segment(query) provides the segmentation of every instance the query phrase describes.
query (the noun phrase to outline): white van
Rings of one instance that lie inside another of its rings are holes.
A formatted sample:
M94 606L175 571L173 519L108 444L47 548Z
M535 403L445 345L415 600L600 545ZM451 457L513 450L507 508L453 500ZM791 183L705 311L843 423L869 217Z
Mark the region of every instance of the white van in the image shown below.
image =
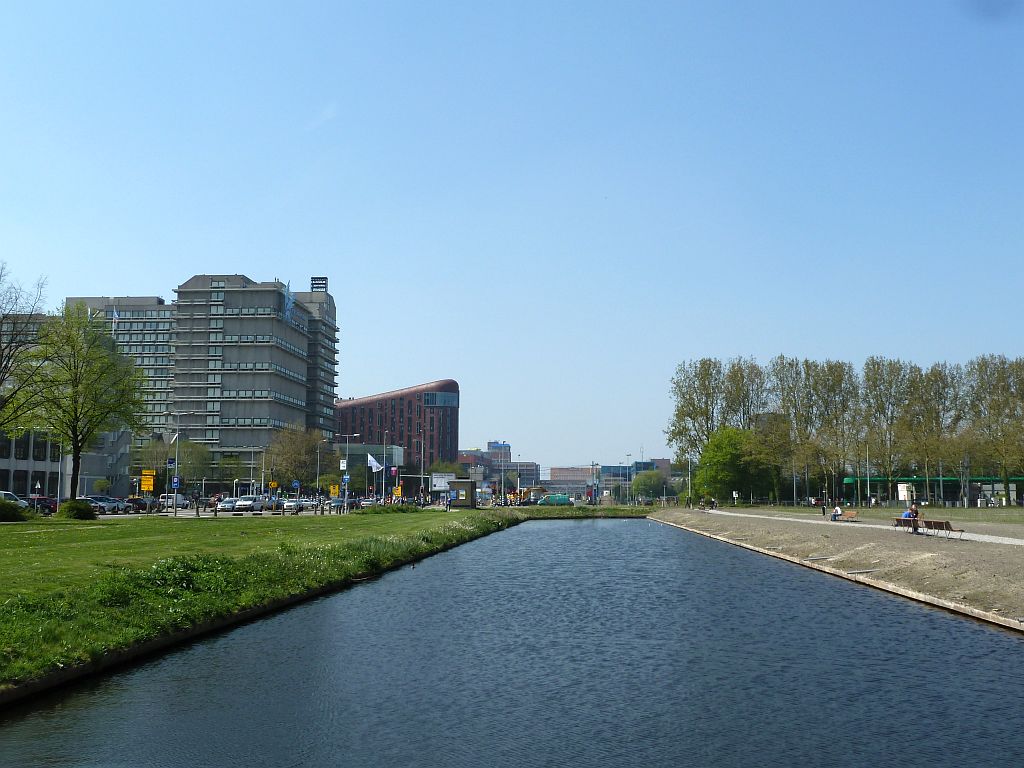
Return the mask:
M181 508L187 508L188 504L184 495L179 493L172 493L170 494L160 494L158 502L158 506L165 509L174 507Z

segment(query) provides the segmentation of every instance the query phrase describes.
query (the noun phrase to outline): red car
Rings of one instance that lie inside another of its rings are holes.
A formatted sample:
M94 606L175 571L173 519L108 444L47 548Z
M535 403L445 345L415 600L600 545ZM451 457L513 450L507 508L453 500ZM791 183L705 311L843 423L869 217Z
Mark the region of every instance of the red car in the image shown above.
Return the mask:
M40 495L32 494L27 500L29 503L30 508L34 509L44 515L50 515L56 513L57 509L57 503L56 499Z

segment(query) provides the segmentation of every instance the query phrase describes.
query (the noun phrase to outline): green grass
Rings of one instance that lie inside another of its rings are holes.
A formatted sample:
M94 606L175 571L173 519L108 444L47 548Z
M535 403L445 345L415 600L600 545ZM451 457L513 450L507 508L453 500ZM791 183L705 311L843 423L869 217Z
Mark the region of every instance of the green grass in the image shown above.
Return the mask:
M51 518L22 523L0 525L0 603L13 596L38 597L57 590L70 590L85 585L113 568L149 565L159 559L200 554L236 557L261 551L275 551L280 545L313 546L343 543L372 536L413 534L465 516L467 512L427 510L413 515L369 515L242 518L144 517L97 521L74 521Z

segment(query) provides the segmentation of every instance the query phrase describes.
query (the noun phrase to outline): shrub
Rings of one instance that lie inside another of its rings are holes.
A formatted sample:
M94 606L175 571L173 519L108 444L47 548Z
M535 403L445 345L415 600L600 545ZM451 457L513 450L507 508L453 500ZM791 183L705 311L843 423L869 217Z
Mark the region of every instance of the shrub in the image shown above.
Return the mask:
M21 522L27 519L22 508L16 503L8 501L0 501L0 522Z
M97 515L88 502L77 499L64 502L58 508L57 516L62 518L82 520L93 520L97 519Z

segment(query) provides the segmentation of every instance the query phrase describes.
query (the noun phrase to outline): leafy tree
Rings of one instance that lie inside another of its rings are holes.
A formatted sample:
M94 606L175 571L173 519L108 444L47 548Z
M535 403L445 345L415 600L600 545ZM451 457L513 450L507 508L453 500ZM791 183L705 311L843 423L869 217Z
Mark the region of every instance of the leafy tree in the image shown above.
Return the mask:
M217 472L219 479L223 482L233 483L235 479L240 479L243 475L244 466L242 461L237 455L222 455L217 466ZM276 479L271 470L270 480Z
M631 487L634 497L641 497L649 499L660 497L666 492L666 488L669 484L668 479L663 472L657 470L641 471L633 478Z
M122 428L141 429L142 424L138 415L144 408L141 392L142 376L131 360L117 352L112 338L101 324L93 321L85 304L79 303L73 306L65 305L59 315L48 317L39 328L37 344L30 353L36 369L31 379L21 382L25 395L33 404L33 408L18 419L21 427L45 430L71 452L72 457L71 488L74 495L78 486L82 453L100 433Z
M203 443L194 442L181 437L177 440L177 472L183 480L182 488L186 488L189 483L193 484L210 475L211 471L211 454L208 446Z
M967 365L967 378L970 389L970 415L973 438L981 449L982 459L987 459L991 467L1001 475L1004 489L1009 490L1009 472L1019 467L1024 449L1024 438L1020 426L1024 418L1024 360L1019 358L1012 361L1001 355L985 355L974 359Z
M110 490L111 484L107 478L98 478L93 481L93 492L99 495L104 495Z
M723 422L724 412L724 376L721 362L710 357L695 361L679 364L671 381L673 398L675 402L673 416L666 432L669 444L676 447L676 461L684 461L687 456L700 455L713 434Z
M909 376L910 366L901 360L893 360L872 356L865 361L862 377L863 392L862 396L863 414L867 443L870 448L871 464L878 468L887 479L889 497L893 497L893 483L906 459L905 453L909 446L905 438L909 397Z
M766 372L754 359L738 357L729 361L723 375L723 421L740 429L752 429L758 416L769 410L770 394Z
M733 490L762 496L771 487L770 478L764 467L758 465L750 459L752 451L750 445L753 433L724 425L716 431L705 447L695 477L695 486L698 493L708 494L719 499L731 497Z
M32 288L25 289L13 279L5 262L0 262L0 430L14 430L15 425L35 407L34 391L29 386L35 379L37 370L44 362L40 355L31 354L36 341L37 328L41 321L44 281L40 279Z
M317 457L317 446L323 440L318 430L289 428L278 430L274 434L267 452L267 463L273 468L274 478L284 486L290 488L292 481L297 480L304 486L313 486L316 473ZM324 462L324 451L322 446L320 459Z

